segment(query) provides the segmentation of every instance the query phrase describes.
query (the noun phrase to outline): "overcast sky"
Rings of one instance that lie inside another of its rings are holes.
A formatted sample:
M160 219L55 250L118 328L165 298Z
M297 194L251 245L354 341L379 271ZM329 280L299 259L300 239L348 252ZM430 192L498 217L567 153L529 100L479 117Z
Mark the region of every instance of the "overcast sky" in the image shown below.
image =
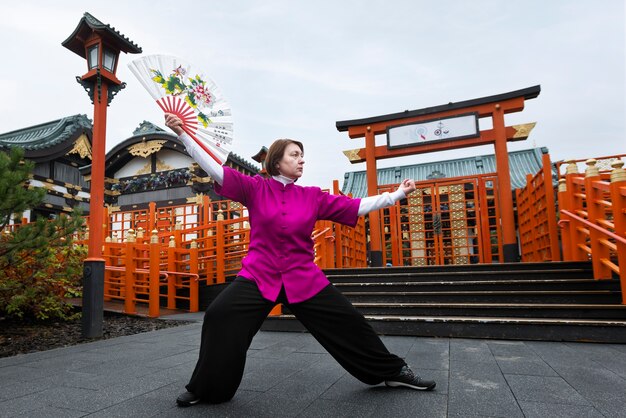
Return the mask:
M0 23L0 134L80 113L93 117L93 106L74 76L86 73L86 61L60 45L71 34L85 11L120 31L143 49L143 54L177 54L210 76L220 87L232 107L235 126L234 152L252 162L250 157L277 138L290 137L304 142L306 166L301 184L331 187L333 178L343 183L344 172L365 170L365 164L351 165L341 151L364 146L364 139L352 140L334 127L336 121L371 117L504 93L541 84L541 95L526 102L524 111L506 116L507 125L537 121L537 125L528 140L509 144L509 150L548 147L553 160L594 157L626 153L625 120L625 9L623 0L405 0L318 0L146 1L1 1ZM114 98L108 113L107 150L128 138L144 119L164 127L162 113L129 71L126 64L138 56L121 54L117 77L129 85ZM379 167L399 165L494 153L488 146L380 161Z

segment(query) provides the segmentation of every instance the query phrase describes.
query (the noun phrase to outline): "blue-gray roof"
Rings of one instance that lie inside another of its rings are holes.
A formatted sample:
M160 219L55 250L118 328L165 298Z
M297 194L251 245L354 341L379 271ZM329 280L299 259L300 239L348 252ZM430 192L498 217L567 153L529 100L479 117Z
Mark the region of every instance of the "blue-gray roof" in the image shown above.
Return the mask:
M91 120L85 115L81 114L71 116L60 119L14 131L0 134L0 148L20 147L26 150L40 150L53 147L69 139L75 138L77 132L86 130L91 132L92 128Z
M386 168L378 168L378 185L397 184L406 178L411 178L417 181L422 181L492 173L496 173L496 160L494 154L466 158ZM542 167L542 155L549 152L546 147L509 152L509 162L512 190L525 186L527 174L536 174ZM366 171L345 172L342 190L344 194L351 194L355 197L364 197L368 195L367 186Z
M161 134L166 132L165 130L152 123L148 121L144 120L133 132L133 136L144 135L157 134Z

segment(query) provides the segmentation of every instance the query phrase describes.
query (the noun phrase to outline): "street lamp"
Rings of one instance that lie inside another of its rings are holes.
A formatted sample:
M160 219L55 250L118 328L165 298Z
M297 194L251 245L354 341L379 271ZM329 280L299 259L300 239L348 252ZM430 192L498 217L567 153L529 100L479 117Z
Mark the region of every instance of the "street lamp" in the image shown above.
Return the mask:
M104 261L102 254L104 211L104 170L106 142L106 119L107 107L115 95L127 85L115 76L119 53L142 53L141 48L107 24L104 24L88 13L84 13L75 30L61 45L87 60L88 73L75 78L85 88L94 106L94 120L92 140L92 161L90 191L90 207L88 255L84 263L83 278L83 294L82 333L85 338L102 337L104 292Z

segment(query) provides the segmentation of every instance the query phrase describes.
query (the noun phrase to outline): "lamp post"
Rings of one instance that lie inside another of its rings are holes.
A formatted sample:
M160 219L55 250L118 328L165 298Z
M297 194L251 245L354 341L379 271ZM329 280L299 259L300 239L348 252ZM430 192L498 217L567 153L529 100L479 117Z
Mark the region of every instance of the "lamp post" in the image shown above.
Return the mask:
M116 77L119 52L138 53L142 52L141 48L110 26L101 22L89 13L85 13L75 30L61 45L87 60L88 73L75 78L85 88L94 106L94 119L92 141L92 163L90 187L90 199L88 255L84 262L83 281L82 337L91 338L102 336L104 292L104 261L102 254L104 210L104 173L106 134L106 123L107 107L115 95L127 85Z

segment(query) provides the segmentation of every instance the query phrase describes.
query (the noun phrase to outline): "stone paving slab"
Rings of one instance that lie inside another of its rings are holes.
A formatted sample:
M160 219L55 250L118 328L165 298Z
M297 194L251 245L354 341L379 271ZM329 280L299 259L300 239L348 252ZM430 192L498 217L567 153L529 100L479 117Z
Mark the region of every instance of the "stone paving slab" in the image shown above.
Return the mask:
M0 359L0 417L299 417L626 417L626 352L625 345L384 336L383 340L390 350L405 358L417 373L437 381L436 391L426 392L365 385L346 373L309 333L260 332L255 338L249 351L245 372L240 389L232 401L219 405L200 404L190 408L177 408L175 398L183 391L197 358L201 325L197 323L70 347ZM201 315L195 314L183 319L201 320Z

